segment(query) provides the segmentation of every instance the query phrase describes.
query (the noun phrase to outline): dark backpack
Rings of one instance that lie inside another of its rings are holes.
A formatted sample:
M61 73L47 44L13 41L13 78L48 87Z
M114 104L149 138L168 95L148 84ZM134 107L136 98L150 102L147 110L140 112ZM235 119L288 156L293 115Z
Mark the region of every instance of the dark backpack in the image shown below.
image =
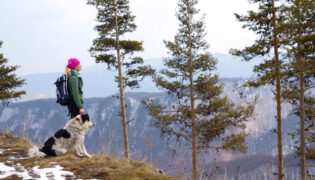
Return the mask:
M71 101L71 97L68 91L68 79L66 74L64 74L58 78L54 84L56 85L56 92L57 100L56 102L63 106L69 105Z

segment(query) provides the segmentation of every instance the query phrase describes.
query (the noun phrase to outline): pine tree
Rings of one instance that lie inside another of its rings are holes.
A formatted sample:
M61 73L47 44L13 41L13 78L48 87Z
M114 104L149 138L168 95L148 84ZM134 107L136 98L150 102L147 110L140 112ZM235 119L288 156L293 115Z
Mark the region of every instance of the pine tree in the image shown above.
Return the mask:
M290 59L289 72L287 73L285 91L283 95L286 100L297 108L293 112L300 117L300 127L298 133L300 137L300 145L298 149L298 153L300 157L301 180L305 180L306 176L306 140L314 141L311 137L313 136L310 130L315 128L315 119L314 115L315 109L315 98L308 94L309 90L314 87L315 83L314 79L315 75L314 42L315 36L314 32L315 26L313 21L315 17L314 9L315 7L315 2L312 0L287 0L286 8L283 9L284 17L283 24L282 22L283 41L286 45L288 59ZM306 138L305 129L308 129L308 136ZM311 149L312 147L307 148Z
M14 74L14 70L15 72L19 66L8 66L5 64L9 61L2 55L4 54L0 53L0 101L1 99L3 105L7 105L10 103L10 99L16 99L21 97L21 96L26 94L26 92L22 90L16 91L15 89L22 86L24 84L25 80L18 78L16 74ZM0 43L0 47L1 49L3 43L1 40Z
M124 88L127 86L133 88L139 88L139 81L143 80L144 77L151 75L154 71L151 66L143 65L144 61L143 58L133 55L137 52L143 51L142 42L131 40L122 40L124 34L134 32L137 26L134 22L135 16L132 15L129 8L129 0L88 0L88 4L96 7L98 11L97 20L100 24L95 27L98 34L100 36L93 41L93 45L90 49L91 55L96 58L96 63L106 63L109 70L114 68L118 71L118 75L116 78L120 92L121 113L125 148L125 157L129 159L130 158L129 151L129 142L128 137L126 111L124 93Z
M256 80L250 81L247 84L248 86L257 87L268 84L274 85L276 88L275 97L277 105L277 124L278 146L278 176L279 180L283 180L283 165L282 142L282 128L281 105L281 79L283 74L285 70L283 61L279 57L279 49L282 45L279 41L279 24L281 24L281 17L279 13L280 8L275 6L275 0L249 0L253 3L258 3L258 12L249 11L247 15L243 16L236 14L235 15L238 21L246 24L243 27L255 32L259 37L254 43L254 44L242 50L231 49L230 53L234 55L243 57L244 61L249 61L253 59L258 56L266 58L264 62L259 65L254 67L254 72L256 72L258 77Z
M226 96L222 98L222 85L218 85L218 77L212 74L217 62L207 50L208 46L207 42L204 40L206 33L204 29L204 16L199 21L194 18L200 11L194 7L198 4L198 0L178 0L179 9L176 15L178 19L180 28L175 36L174 41L164 41L171 57L165 59L164 64L167 68L161 70L154 78L157 86L167 90L171 96L176 97L177 101L170 107L165 106L150 99L143 101L152 116L156 119L155 125L161 128L161 133L170 135L177 138L177 140L183 139L191 145L192 151L193 180L196 180L198 176L198 152L203 150L216 149L238 150L242 152L246 152L246 141L245 122L249 120L253 114L254 108L253 103L246 106L235 106ZM239 129L239 134L231 131L235 129ZM215 141L215 145L210 143Z

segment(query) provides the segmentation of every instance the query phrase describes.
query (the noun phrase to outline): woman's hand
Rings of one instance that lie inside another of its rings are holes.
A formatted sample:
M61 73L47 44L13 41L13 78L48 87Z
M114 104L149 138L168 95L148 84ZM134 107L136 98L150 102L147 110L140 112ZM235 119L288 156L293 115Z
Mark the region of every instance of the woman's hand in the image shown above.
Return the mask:
M80 115L83 115L85 113L84 110L85 109L80 109L79 111Z

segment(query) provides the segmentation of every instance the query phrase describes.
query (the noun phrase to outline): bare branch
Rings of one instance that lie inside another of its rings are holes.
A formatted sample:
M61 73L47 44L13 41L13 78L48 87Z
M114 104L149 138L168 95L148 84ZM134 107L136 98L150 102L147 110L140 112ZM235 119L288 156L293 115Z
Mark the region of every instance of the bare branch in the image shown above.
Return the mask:
M305 108L308 108L315 109L315 106L313 106L305 105Z
M195 96L194 99L198 100L203 99L205 98L201 96Z
M306 164L306 166L311 167L315 167L315 164Z
M201 72L203 71L201 70L198 71L193 73L193 77L194 76L200 73Z
M178 94L179 94L185 97L190 97L190 95L179 91L177 90L176 90L171 93Z
M198 145L197 147L198 149L201 148L216 149L225 149L225 147L221 146L217 146L203 145Z
M315 86L310 86L306 88L305 87L305 91L309 90L313 88L315 88Z
M132 119L128 121L125 123L128 124L131 122L136 120L134 119Z
M162 126L167 129L167 131L177 136L183 137L185 139L191 143L192 143L192 140L187 136L181 133L175 131L169 128Z

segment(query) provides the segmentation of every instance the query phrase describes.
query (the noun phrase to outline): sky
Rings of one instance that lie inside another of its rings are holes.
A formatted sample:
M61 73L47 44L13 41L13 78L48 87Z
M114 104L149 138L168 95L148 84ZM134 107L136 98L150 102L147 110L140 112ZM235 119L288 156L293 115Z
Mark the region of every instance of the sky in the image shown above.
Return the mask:
M96 8L86 4L86 0L0 0L0 40L4 42L0 51L5 57L9 59L9 64L22 66L17 71L17 75L23 75L41 73L60 72L64 70L68 58L75 57L79 59L84 68L95 65L95 60L91 57L88 51L97 35L96 31L93 29L96 24ZM178 28L178 22L175 16L177 5L177 0L130 0L130 5L131 11L136 17L137 30L131 34L126 35L124 38L133 39L143 42L144 50L141 54L145 60L155 59L167 57L167 50L162 40L173 40ZM242 48L252 43L256 36L251 32L242 28L242 24L237 21L233 14L236 13L244 14L253 7L247 0L199 0L198 8L201 10L201 14L205 14L205 21L207 34L206 39L210 45L209 51L212 53L228 53L229 49L234 48Z

